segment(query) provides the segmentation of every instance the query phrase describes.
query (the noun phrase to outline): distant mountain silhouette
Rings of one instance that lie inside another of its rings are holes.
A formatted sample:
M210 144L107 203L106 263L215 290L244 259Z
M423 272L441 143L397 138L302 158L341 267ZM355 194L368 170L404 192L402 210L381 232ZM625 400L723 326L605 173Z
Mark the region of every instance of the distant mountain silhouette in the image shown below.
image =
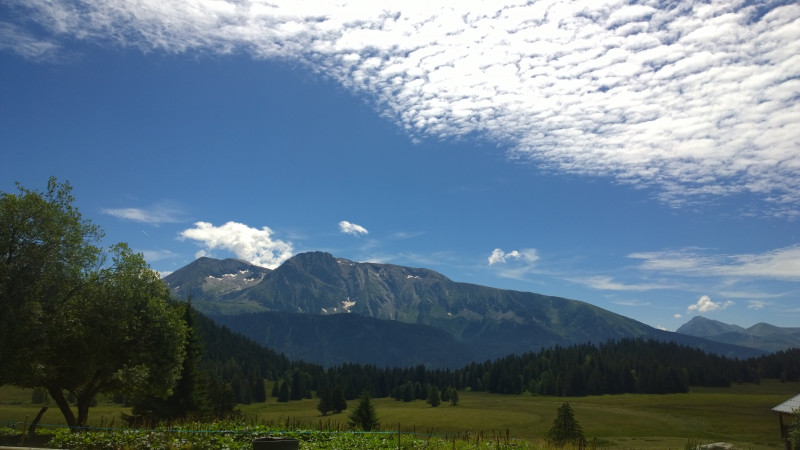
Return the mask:
M690 321L678 328L677 332L682 334L706 338L718 342L762 350L766 352L774 352L791 348L800 348L800 327L789 328L776 326L765 323L759 323L747 329L736 325L732 325L695 315Z
M450 366L459 362L479 361L551 347L634 337L671 341L728 356L745 357L759 355L762 351L723 344L683 334L666 332L584 302L563 298L456 282L434 271L388 264L358 263L321 252L297 254L274 270L259 269L237 260L225 260L216 265L204 257L164 278L178 298L190 293L195 307L236 331L278 351L302 356L313 362L333 364L339 361L378 364L387 364L387 353L397 361L422 361L426 364ZM381 338L386 345L375 346L375 342L365 342L357 350L351 336ZM338 315L349 313L374 320L344 319ZM261 314L267 312L295 313L282 316ZM316 343L317 349L307 348Z

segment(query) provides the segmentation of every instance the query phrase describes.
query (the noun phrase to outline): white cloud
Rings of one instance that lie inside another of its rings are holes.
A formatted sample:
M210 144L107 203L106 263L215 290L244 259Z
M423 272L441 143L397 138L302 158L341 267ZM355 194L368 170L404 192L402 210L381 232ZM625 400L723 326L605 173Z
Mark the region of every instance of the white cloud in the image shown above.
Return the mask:
M162 250L140 250L144 258L148 263L152 263L156 261L173 258L176 256L174 252L167 250L160 249Z
M489 2L397 2L365 0L346 2L276 0L268 2L142 0L138 2L73 0L9 0L20 12L0 29L1 49L36 56L60 47L60 40L101 41L148 51L231 53L244 50L257 58L293 60L335 80L347 88L370 98L376 108L415 138L446 138L477 134L510 146L510 156L572 173L615 178L628 184L657 187L661 199L675 205L712 196L754 194L763 199L774 214L797 215L800 202L800 126L800 26L800 5L788 1L754 5L747 2L698 3L691 0L634 5L621 0L606 2L570 2L561 0Z
M0 51L13 51L30 60L47 60L56 58L55 52L57 51L58 47L55 43L32 36L23 28L11 23L5 22L0 22Z
M703 294L698 300L695 304L693 304L688 307L688 311L696 311L701 313L710 312L718 310L725 309L730 306L734 304L732 301L718 302L713 302L709 296Z
M635 284L629 283L623 283L615 280L611 277L605 276L592 276L588 277L571 280L595 289L601 290L622 291L643 291L659 289L665 289L671 287L663 284L647 283L639 283Z
M750 309L756 310L760 310L764 308L767 304L765 302L757 300L750 300L747 307Z
M682 314L677 313L672 316L676 319L681 319L683 317Z
M744 278L766 279L792 281L800 281L800 246L790 246L760 253L722 255L710 254L698 249L687 249L675 251L649 252L634 253L627 256L642 261L640 268L644 270L660 272L674 273L690 276L719 276L739 279Z
M523 249L506 252L497 247L488 258L489 265L502 264L508 266L498 270L497 274L502 277L528 281L530 274L537 272L536 264L539 259L538 252L534 249Z
M349 234L355 236L364 235L368 234L368 230L363 227L364 226L359 225L346 221L340 221L338 224L339 228L342 233Z
M231 251L240 259L267 268L274 269L293 255L293 247L291 243L278 240L272 238L273 231L265 226L260 229L252 228L243 224L230 221L223 225L218 227L206 222L196 222L192 228L180 232L180 238L195 240L200 242L206 247L197 253L196 257L205 256L207 251L219 248Z
M493 265L499 263L505 263L509 260L520 260L528 264L534 264L539 258L535 249L524 249L520 251L514 250L507 253L497 247L488 258L489 265Z
M102 209L101 213L113 216L123 220L127 220L155 225L159 225L163 223L175 223L180 221L181 212L177 209L166 204L158 204L149 208L110 208Z

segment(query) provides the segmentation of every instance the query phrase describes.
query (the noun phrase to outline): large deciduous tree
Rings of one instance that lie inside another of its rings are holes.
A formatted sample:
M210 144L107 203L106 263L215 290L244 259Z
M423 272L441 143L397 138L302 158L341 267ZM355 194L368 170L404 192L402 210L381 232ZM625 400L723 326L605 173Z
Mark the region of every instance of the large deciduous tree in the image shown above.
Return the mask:
M90 404L99 392L121 393L132 399L142 395L168 395L180 374L186 330L180 310L169 307L170 292L158 275L148 267L141 255L133 253L125 244L114 245L108 250L109 264L96 244L102 235L98 227L83 219L74 206L69 183L60 184L51 177L46 192L31 191L18 186L18 194L3 193L0 199L0 369L0 382L26 387L44 387L59 407L70 427L86 426ZM65 399L69 393L76 398L77 416Z
M83 218L72 204L71 187L67 184L60 184L52 177L45 192L31 191L17 185L18 193L1 193L0 202L0 384L28 377L32 368L32 350L38 348L44 341L42 331L45 325L53 320L57 310L68 299L79 294L86 284L87 274L96 268L101 251L95 244L102 236L102 231Z

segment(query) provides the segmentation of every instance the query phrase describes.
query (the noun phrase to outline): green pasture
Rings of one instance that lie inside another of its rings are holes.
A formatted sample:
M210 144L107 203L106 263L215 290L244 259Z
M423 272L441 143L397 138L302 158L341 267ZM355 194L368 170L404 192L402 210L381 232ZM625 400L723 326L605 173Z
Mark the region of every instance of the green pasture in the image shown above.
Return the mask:
M699 443L728 442L742 449L781 449L777 415L771 412L771 408L800 392L800 383L781 383L768 379L758 385L738 385L731 388L694 389L687 394L647 395L617 395L571 398L542 397L529 395L503 395L467 392L459 392L460 402L456 407L445 403L434 409L422 400L407 403L386 399L373 399L383 429L415 432L419 435L453 434L479 436L487 439L508 434L512 438L539 441L550 427L559 406L564 402L570 402L587 439L601 447L615 448L682 449L690 439ZM347 429L347 411L322 417L316 409L317 399L282 403L271 398L265 403L238 406L246 419L261 424L280 424L294 427L320 429ZM30 404L31 391L0 386L0 423L31 421L41 406ZM99 404L90 411L90 426L121 426L120 416L126 409L100 398ZM64 424L56 405L51 405L41 423L46 424ZM349 408L355 408L357 399L348 402Z

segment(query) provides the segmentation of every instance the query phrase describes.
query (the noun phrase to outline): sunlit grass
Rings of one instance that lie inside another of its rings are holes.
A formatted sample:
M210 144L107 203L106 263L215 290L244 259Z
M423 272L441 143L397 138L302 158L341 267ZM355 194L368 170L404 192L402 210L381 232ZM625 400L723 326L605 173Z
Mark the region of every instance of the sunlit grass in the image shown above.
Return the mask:
M461 392L458 406L451 406L446 402L434 409L422 400L406 403L387 398L373 399L383 430L412 432L421 437L432 435L481 436L485 439L507 436L539 443L552 424L557 408L564 402L570 402L587 439L602 447L625 448L683 448L689 439L702 443L725 441L747 449L780 449L778 420L771 408L800 392L800 383L785 383L769 380L759 385L740 385L730 388L694 389L688 394L646 395L619 395L567 398ZM349 411L322 417L316 409L317 399L278 403L271 398L265 403L238 406L247 420L256 423L319 429L346 430ZM30 390L22 390L6 386L0 388L0 423L31 421L41 406L30 404ZM101 398L98 406L90 410L89 426L121 426L121 414L128 410ZM56 405L52 404L41 423L63 425L64 421ZM352 410L357 404L357 399L347 403Z

